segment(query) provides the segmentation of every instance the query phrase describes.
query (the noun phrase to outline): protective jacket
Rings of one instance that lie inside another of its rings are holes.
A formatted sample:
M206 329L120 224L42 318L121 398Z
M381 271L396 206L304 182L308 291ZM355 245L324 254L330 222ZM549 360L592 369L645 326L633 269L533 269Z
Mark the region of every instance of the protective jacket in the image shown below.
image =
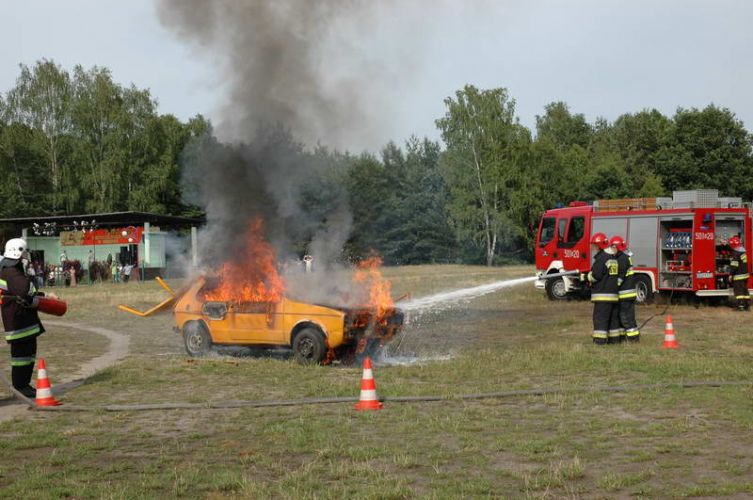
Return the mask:
M618 302L619 280L619 265L615 256L601 250L596 254L589 278L591 282L591 300L594 302Z
M730 277L737 304L739 310L748 310L750 306L750 297L748 289L749 267L746 251L744 247L732 248L733 253L730 262Z
M5 295L13 296L18 298L6 298L2 300L1 312L5 333L6 342L13 343L38 336L45 331L41 323L36 309L38 300L36 297L43 295L37 291L31 279L25 274L21 260L3 258L0 262L0 287Z
M746 251L744 247L738 247L733 249L732 250L732 255L730 261L731 276L733 281L746 280L749 278L749 268Z
M633 265L630 255L626 252L618 251L616 257L618 264L618 284L619 288L618 295L620 301L629 300L636 300L637 295Z

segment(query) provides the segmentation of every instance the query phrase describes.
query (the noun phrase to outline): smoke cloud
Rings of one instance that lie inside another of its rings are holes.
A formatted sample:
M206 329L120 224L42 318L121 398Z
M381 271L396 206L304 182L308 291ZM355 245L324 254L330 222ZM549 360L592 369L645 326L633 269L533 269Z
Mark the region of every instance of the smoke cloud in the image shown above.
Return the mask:
M201 238L202 262L212 267L241 254L247 227L255 217L262 216L268 237L278 252L291 291L298 296L329 296L346 293L350 281L337 272L342 249L350 234L352 222L347 193L338 175L338 155L324 150L320 144L352 150L377 143L375 137L384 138L393 117L389 104L394 103L395 81L406 85L420 51L405 49L382 30L397 26L396 19L411 10L396 1L373 2L365 0L157 0L157 12L161 23L189 45L198 55L216 66L223 100L214 132L191 143L184 152L183 190L187 201L205 208L208 221ZM325 282L319 283L320 276L296 277L300 271L292 262L306 251L314 256L317 269L330 271ZM394 52L401 54L389 63L370 54L379 52L382 59L386 51L374 51L374 42L389 39Z
M190 45L202 57L218 67L220 91L226 93L221 109L217 132L222 139L247 141L261 123L282 123L308 144L322 142L332 146L352 149L369 143L375 134L386 129L390 113L368 114L365 109L385 111L389 103L387 87L391 79L389 64L371 57L368 38L381 18L389 13L391 2L371 2L364 0L217 0L209 2L202 0L158 0L157 11L161 23Z

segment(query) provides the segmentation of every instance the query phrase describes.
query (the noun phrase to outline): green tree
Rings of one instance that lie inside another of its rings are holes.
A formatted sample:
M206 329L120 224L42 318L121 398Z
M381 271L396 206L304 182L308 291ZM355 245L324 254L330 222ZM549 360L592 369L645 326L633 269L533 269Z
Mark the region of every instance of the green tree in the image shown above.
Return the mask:
M445 173L450 192L450 211L462 238L470 238L483 244L485 263L492 266L500 239L520 235L512 223L513 212L519 213L522 207L513 200L516 188L526 183L525 176L529 173L520 159L527 158L527 148L530 141L530 133L518 123L515 113L515 102L504 88L479 90L468 84L453 97L445 99L446 111L445 116L436 122L447 148L443 158Z
M60 205L60 191L62 163L61 154L62 143L71 126L71 83L68 73L52 61L42 59L31 68L25 65L20 65L21 73L16 82L16 86L7 93L5 114L10 117L9 121L21 123L41 132L45 137L44 145L52 188L52 209L57 210Z
M702 110L694 109L679 109L674 117L673 144L658 163L657 170L668 190L716 188L722 193L729 196L743 196L749 200L753 194L751 155L751 137L742 124L729 109L709 105Z

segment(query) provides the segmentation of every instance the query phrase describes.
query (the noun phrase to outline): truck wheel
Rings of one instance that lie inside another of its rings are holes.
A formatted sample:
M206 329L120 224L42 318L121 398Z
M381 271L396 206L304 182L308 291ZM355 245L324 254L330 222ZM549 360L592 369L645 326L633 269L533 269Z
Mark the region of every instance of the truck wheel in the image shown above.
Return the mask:
M185 324L183 328L184 345L188 354L193 357L204 357L212 350L212 342L211 337L206 327L202 322L196 321L190 321Z
M318 364L323 360L326 353L326 347L322 333L316 329L312 328L303 328L296 336L293 342L293 351L295 360L299 363L304 364Z
M635 280L637 296L635 301L639 304L649 304L653 303L654 299L654 293L652 292L651 281L647 276L643 275L638 275Z
M548 279L546 281L545 287L547 295L550 300L565 300L568 295L563 277Z

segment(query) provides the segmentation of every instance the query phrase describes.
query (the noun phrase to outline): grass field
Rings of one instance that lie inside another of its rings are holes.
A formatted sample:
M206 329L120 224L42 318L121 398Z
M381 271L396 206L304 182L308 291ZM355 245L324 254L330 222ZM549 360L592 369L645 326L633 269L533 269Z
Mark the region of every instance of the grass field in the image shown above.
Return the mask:
M710 388L647 390L607 393L590 391L497 399L419 403L386 403L384 411L358 414L350 404L220 410L58 413L27 412L0 424L0 497L132 498L181 497L385 498L530 497L749 497L753 491L753 385ZM663 317L657 317L644 328L641 344L597 347L590 344L590 303L577 301L552 303L528 284L479 298L456 307L414 314L394 357L418 362L375 366L377 389L381 396L450 395L544 387L570 389L609 385L711 380L753 381L753 316L722 307L671 306L681 350L662 351ZM168 314L142 319L114 310L118 302L146 308L165 296L157 284L95 285L61 291L70 306L67 321L113 329L131 335L129 358L97 374L62 398L68 406L118 403L193 402L358 395L361 372L356 368L298 366L291 361L266 357L216 358L189 363ZM531 267L418 266L386 269L397 295L409 293L416 297L440 291L532 274ZM53 382L76 373L78 366L107 349L107 339L71 328L51 327L40 340L40 355L47 359ZM665 308L654 304L638 308L639 321Z

